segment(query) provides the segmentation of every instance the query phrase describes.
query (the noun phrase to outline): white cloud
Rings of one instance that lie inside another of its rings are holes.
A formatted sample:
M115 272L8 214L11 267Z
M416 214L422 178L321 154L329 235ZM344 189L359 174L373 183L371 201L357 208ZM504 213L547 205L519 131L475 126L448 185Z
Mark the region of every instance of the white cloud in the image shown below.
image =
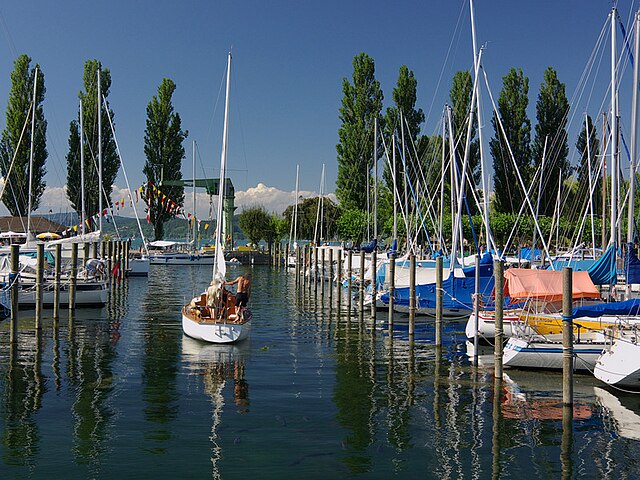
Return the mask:
M240 212L243 207L262 206L269 212L282 213L290 205L294 204L295 191L284 191L275 187L271 187L259 182L255 187L250 187L246 191L236 190L235 195L235 204ZM35 213L40 214L68 212L73 210L66 196L66 187L51 187L47 186L40 203L40 207ZM210 198L205 192L196 192L196 217L204 219L216 216L217 196ZM124 187L114 186L112 197L113 202L120 201L123 197L125 201L125 208L115 212L120 215L133 217L134 213L130 203L128 190ZM193 203L191 190L186 188L184 204L186 212L193 213ZM136 206L138 215L141 219L146 216L145 205L142 201L137 201ZM299 197L306 198L317 196L318 192L310 191L299 191ZM4 205L0 203L0 215L9 215L8 211ZM335 202L336 200L335 194L331 193L326 196ZM0 179L0 191L3 183ZM136 198L135 191L132 198Z

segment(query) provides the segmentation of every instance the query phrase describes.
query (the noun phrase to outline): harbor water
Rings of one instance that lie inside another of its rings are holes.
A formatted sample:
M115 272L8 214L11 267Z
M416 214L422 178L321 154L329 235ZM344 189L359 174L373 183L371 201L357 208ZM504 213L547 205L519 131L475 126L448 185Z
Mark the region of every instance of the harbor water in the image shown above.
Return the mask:
M419 317L414 341L410 341L406 324L397 320L394 335L389 335L385 324L372 322L369 312L348 314L346 296L341 303L327 285L297 286L293 274L265 266L253 267L252 320L250 339L234 346L206 345L182 335L180 308L209 284L211 266L152 266L149 278L131 278L112 292L107 308L78 310L71 319L63 308L61 320L55 326L48 309L41 334L34 331L33 312L20 312L18 346L9 345L9 321L0 324L0 479L201 478L319 479L336 478L640 478L640 397L611 390L588 375L576 375L573 430L563 429L562 379L560 374L506 370L503 382L494 383L492 367L483 363L475 370L466 355L464 323L447 323L441 353L433 346L434 326ZM251 267L229 268L231 278Z

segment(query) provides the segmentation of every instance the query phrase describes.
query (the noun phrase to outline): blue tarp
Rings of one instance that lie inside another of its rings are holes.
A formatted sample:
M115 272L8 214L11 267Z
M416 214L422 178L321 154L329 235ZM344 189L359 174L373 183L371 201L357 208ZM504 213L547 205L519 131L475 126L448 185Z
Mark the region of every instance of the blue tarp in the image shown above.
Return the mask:
M604 315L636 315L640 314L640 299L632 299L627 301L617 302L612 302L586 306L577 307L573 309L573 317L586 317L595 318Z
M377 239L375 239L370 242L360 244L360 250L365 252L366 253L371 253L376 249L377 243Z
M482 277L491 276L493 273L493 257L491 253L485 252L480 260L480 276ZM464 268L463 270L465 277L475 277L475 265L468 267Z
M472 296L475 292L475 280L473 273L470 277L456 278L452 275L443 282L443 309L465 309L471 311L473 308L473 301ZM436 298L436 287L435 283L416 286L417 305L421 308L435 308ZM486 298L490 296L494 288L493 263L489 261L488 268L483 265L481 260L480 294ZM394 303L400 305L409 306L409 287L395 289ZM382 302L389 303L389 294L385 293L381 298Z
M615 285L617 282L616 257L616 250L615 245L611 245L604 253L587 271L592 280L595 285Z
M634 245L630 242L627 246L627 250L625 258L625 264L626 284L636 284L640 283L640 261L637 256L634 249Z
M540 261L542 258L542 251L539 249L532 249L527 247L525 248L521 248L520 253L520 258L524 260L535 261Z

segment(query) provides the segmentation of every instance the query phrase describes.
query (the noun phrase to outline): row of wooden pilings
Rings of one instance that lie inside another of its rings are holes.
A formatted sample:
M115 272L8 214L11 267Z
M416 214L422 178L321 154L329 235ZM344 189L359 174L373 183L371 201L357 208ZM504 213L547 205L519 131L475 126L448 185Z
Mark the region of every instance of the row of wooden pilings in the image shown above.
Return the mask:
M338 248L334 271L334 250L328 249L328 263L325 254L327 249L306 245L291 252L288 246L277 245L272 259L274 265L286 265L291 255L295 256L295 281L309 288L313 285L317 288L319 277L324 280L327 274L330 282L334 282L337 290L336 296L339 306L341 301L343 252ZM570 407L573 403L573 368L574 364L573 345L572 300L572 268L564 267L563 275L563 404ZM499 288L495 290L494 378L500 381L503 377L504 305L504 290ZM358 302L353 305L353 260L354 252L347 251L346 271L347 309L358 308L362 314L365 310L364 299L365 271L362 267L365 263L365 252L359 252L359 271ZM441 349L443 340L443 257L436 257L436 266L435 347ZM416 289L416 255L409 254L409 319L408 332L411 340L415 334L415 319L417 306ZM388 327L391 332L394 328L395 266L395 255L390 253L388 278L389 282ZM495 285L504 285L504 263L500 260L494 260ZM475 291L479 291L480 256L476 255ZM477 332L474 341L474 366L478 367L479 338ZM477 297L474 304L476 323L476 333L480 309L480 301ZM377 252L371 253L372 273L377 271ZM375 320L377 313L375 298L371 298L371 317ZM371 292L378 292L376 275L374 273L371 280ZM307 277L305 270L306 266L314 266ZM322 292L324 295L324 281L322 281Z
M85 266L90 259L102 259L105 263L105 269L104 274L113 288L122 284L125 274L129 268L130 240L117 240L86 243L82 243L83 253L82 259ZM19 261L20 245L11 245L9 285L10 295L10 343L16 343L18 336L18 322L20 279L20 265ZM35 302L35 330L42 330L43 308L43 297L46 286L44 281L45 265L45 255L44 244L37 244L36 251ZM56 244L54 253L55 263L53 281L53 311L52 315L55 327L60 317L60 302L62 283L62 245ZM68 278L68 308L71 316L75 310L78 274L78 243L71 243L71 251L70 270Z

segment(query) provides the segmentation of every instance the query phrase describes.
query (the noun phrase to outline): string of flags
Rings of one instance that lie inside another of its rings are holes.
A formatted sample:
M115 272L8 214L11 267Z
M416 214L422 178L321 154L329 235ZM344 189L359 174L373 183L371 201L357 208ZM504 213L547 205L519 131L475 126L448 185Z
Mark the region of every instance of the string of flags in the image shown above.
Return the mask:
M136 205L141 199L147 206L151 206L154 202L158 202L166 211L175 215L180 215L190 223L196 223L199 230L203 221L190 212L186 211L183 207L179 205L165 194L155 185L151 181L141 185L135 192L135 199ZM106 208L90 217L85 220L86 230L89 231L93 228L97 228L101 214L109 224L114 211L119 211L127 206L124 197L110 205ZM82 230L82 222L69 227L61 233L65 236L70 235ZM146 217L148 225L152 222L148 208ZM129 196L129 206L133 207L133 197ZM203 224L205 232L210 227L208 222Z

